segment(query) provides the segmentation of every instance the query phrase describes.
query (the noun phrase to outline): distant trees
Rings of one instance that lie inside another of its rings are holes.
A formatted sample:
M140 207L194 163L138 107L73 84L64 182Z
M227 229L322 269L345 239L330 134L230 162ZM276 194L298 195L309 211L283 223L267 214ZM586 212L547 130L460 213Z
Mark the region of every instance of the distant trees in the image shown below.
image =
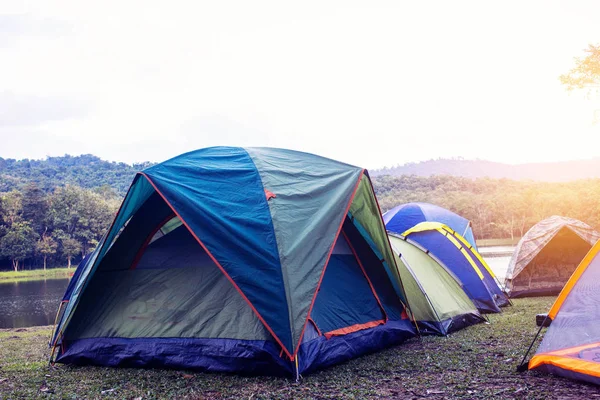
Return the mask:
M576 218L596 227L600 227L600 179L588 179L562 183L553 183L483 178L475 179L447 176L420 177L416 176L392 176L386 175L373 178L376 193L384 212L401 203L419 201L433 203L451 210L471 220L476 238L511 238L523 236L530 227L541 220L555 214Z
M113 218L121 198L111 190L104 187L98 192L69 185L58 187L48 194L31 182L24 186L23 191L13 190L0 194L0 266L3 258L9 260L13 269L17 271L27 261L30 266L41 262L45 270L49 261L54 265L64 265L65 261L69 268L73 259L84 255L96 245Z
M58 249L58 245L56 241L49 235L43 234L41 238L37 241L36 246L36 252L42 256L43 260L43 269L46 270L48 256L54 255ZM69 260L69 267L70 265L70 258Z
M13 160L0 158L0 268L21 269L71 265L94 248L110 224L135 171L150 164L131 166L103 161L93 155L75 157L51 157L46 160ZM372 179L383 212L401 203L420 201L436 204L449 209L471 220L477 238L501 238L522 236L531 226L542 219L555 214L576 218L596 227L600 227L600 179L586 179L563 183L551 183L484 178L475 179L453 176L437 175L426 177L411 175L392 176L379 174ZM397 173L391 168L388 173Z
M11 260L13 271L18 271L21 262L33 254L36 242L35 234L27 221L20 221L14 223L6 229L4 236L0 240L0 255L1 255Z
M54 188L68 184L87 189L94 189L102 186L109 187L121 196L125 194L136 172L152 165L152 163L146 162L132 165L106 161L96 156L88 154L77 156L48 157L44 160L20 160L0 158L0 192L7 192L16 189L24 193L28 184L33 183L39 191L46 193L52 192Z
M67 236L62 238L61 242L62 248L63 253L67 259L67 267L71 269L72 261L73 257L80 252L81 252L83 247L77 240Z

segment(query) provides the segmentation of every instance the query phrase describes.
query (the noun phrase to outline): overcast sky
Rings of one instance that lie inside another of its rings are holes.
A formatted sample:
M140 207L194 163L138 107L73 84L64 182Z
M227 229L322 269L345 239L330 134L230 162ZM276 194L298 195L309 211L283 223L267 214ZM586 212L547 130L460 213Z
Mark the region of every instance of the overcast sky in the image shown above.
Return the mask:
M479 158L513 163L589 158L600 154L600 124L593 125L594 109L600 109L598 98L586 99L585 93L568 93L558 82L559 75L568 71L589 43L600 43L600 1L445 1L272 1L171 1L0 1L0 158L42 158L49 155L93 153L105 159L128 162L159 161L189 150L215 145L284 147L316 153L368 168L443 157Z

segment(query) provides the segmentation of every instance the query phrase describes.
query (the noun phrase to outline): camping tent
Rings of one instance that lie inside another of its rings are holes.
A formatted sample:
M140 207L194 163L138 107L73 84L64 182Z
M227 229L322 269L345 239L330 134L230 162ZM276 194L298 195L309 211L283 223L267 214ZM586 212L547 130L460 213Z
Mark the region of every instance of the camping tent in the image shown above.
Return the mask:
M397 232L403 232L422 222L439 222L449 227L458 233L468 241L474 249L477 249L476 243L472 229L471 221L449 210L433 204L418 202L412 202L399 205L386 212L383 216L388 231Z
M410 309L417 323L420 333L432 333L440 335L445 335L471 325L485 321L469 297L464 291L461 283L445 265L417 243L403 236L391 234L389 236L394 252L398 256L397 263L404 288L407 294Z
M83 257L83 258L76 268L74 273L73 273L59 306L56 316L55 324L62 319L63 314L65 307L69 301L76 283L77 283L81 274L93 253L90 253ZM54 337L49 344L50 345L54 341Z
M404 310L405 296L368 174L366 170L313 155L283 149L214 147L187 153L149 168L137 174L109 230L82 270L54 334L52 361L66 363L120 366L169 367L268 374L293 374L306 373L402 341L416 333Z
M408 237L419 244L443 263L462 282L466 292L480 311L486 313L493 313L502 311L498 308L509 304L508 300L497 284L493 273L487 264L475 249L460 235L445 225L437 222L422 222L404 232L394 232Z
M535 355L529 362L529 369L533 369L557 374L565 377L583 380L600 385L600 326L598 322L600 310L600 242L597 242L578 266L560 293L548 314L552 321Z
M523 237L517 245L510 262L505 281L507 293L512 297L551 295L558 294L577 266L596 241L600 238L600 234L588 225L575 219L558 216L552 216L533 226Z

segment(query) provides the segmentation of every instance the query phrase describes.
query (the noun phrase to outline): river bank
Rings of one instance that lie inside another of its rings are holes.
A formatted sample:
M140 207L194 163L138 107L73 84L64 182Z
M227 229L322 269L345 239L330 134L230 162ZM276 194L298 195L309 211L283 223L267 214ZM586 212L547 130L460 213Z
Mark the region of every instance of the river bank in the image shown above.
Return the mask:
M52 279L62 279L70 277L75 271L75 267L69 268L63 267L65 268L49 268L45 270L41 269L14 271L0 271L0 283L5 283L18 281Z
M500 398L538 399L555 398L589 398L597 394L597 387L540 373L517 373L515 369L536 332L535 314L547 311L554 299L549 297L514 300L514 306L505 308L503 314L489 315L490 323L469 327L446 338L434 337L414 338L402 345L356 359L307 376L298 384L289 379L268 377L244 377L232 375L173 370L89 367L48 366L48 340L51 333L51 327L0 330L0 398L47 398L49 393L58 398L218 399L241 398L266 399L289 399L423 398L432 399L459 398L477 399Z

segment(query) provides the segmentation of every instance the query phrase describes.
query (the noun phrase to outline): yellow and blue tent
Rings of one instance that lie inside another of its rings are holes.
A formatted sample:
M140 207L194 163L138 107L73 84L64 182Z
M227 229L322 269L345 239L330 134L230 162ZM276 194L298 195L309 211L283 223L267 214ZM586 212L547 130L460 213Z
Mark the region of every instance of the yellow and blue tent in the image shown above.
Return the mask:
M416 225L422 222L438 222L447 226L465 238L474 249L477 250L476 243L472 227L471 221L447 209L433 204L421 202L411 202L396 206L385 213L383 217L388 231L395 232L404 232Z
M422 222L403 232L399 233L418 243L443 263L461 281L466 292L480 311L486 313L494 313L501 312L500 307L510 304L507 297L498 286L494 273L480 255L465 238L444 224L437 222ZM385 227L389 230L389 224Z

